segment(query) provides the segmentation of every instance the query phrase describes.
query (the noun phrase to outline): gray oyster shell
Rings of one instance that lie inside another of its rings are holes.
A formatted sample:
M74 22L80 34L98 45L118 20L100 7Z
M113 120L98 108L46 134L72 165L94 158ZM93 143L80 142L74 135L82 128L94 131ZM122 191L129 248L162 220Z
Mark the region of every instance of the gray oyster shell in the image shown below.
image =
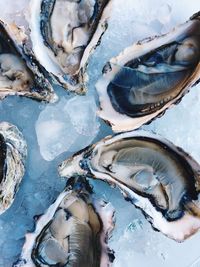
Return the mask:
M34 57L30 49L29 49L24 45L26 42L26 37L22 29L18 28L15 24L7 24L1 21L0 22L0 99L2 99L9 95L15 95L24 96L39 100L43 100L49 102L55 102L57 98L50 83L47 78L49 78L48 74Z
M59 172L62 177L69 177L74 174L81 175L103 180L118 187L122 192L125 198L143 211L146 217L156 229L160 231L167 236L177 241L183 241L192 235L200 229L200 199L199 195L200 187L200 168L199 164L181 149L163 138L152 133L141 131L135 131L108 137L97 143L76 154L62 163L59 168Z
M55 78L53 80L68 90L78 93L84 93L86 90L86 83L88 78L86 72L88 61L91 54L100 43L101 38L108 25L108 19L110 15L110 11L112 0L84 0L78 1L64 0L32 0L30 3L29 13L27 17L29 24L30 31L30 36L32 43L32 48L35 56L42 66Z
M66 189L60 194L56 200L47 210L44 215L40 216L36 223L35 232L26 234L26 239L19 261L13 265L16 267L21 267L25 266L29 267L62 266L101 267L111 266L113 258L113 252L108 248L107 243L110 234L114 226L114 210L111 204L96 200L92 198L92 189L87 180L83 177L72 177L68 182Z
M23 177L25 170L25 162L27 154L27 146L25 141L21 133L17 128L17 127L9 123L5 122L1 122L0 125L0 214L6 211L12 204L14 200L16 194L19 188L20 183Z
M161 115L170 107L179 102L184 95L188 92L189 88L197 83L200 78L200 12L193 16L185 23L177 27L167 34L146 39L137 43L126 49L116 57L111 59L103 69L103 75L97 83L96 86L100 102L99 116L111 125L114 131L119 132L133 130Z

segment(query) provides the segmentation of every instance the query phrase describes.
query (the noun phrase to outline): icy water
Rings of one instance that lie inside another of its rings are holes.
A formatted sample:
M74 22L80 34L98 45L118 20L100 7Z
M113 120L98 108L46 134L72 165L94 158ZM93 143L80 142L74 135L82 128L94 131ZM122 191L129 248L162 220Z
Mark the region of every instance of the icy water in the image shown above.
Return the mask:
M85 97L77 97L68 94L61 88L56 87L55 90L61 101L52 105L41 103L28 99L16 97L9 97L0 103L0 120L13 123L23 132L28 144L28 159L26 165L26 173L13 205L7 212L0 216L0 267L11 267L19 256L24 240L25 233L33 229L34 222L33 217L37 214L42 214L62 190L65 185L65 181L58 178L57 167L60 162L77 150L112 133L109 127L95 117L96 105L94 101L95 97L95 84L101 75L102 66L112 57L117 55L120 51L134 42L149 36L164 33L168 31L177 24L185 21L194 13L200 10L200 0L115 0L108 30L103 37L102 42L90 60L88 73L90 77L89 88L89 94ZM115 250L116 259L113 265L115 267L187 267L191 266L196 267L200 266L199 256L200 232L181 245L168 239L161 234L153 231L150 225L145 221L141 212L128 203L124 201L119 191L111 188L102 182L93 182L97 195L113 203L116 209L116 227L110 242L110 247ZM182 147L200 162L200 86L196 86L187 94L179 105L167 111L165 115L144 128L148 130L153 130ZM11 22L14 16L10 14L15 12L15 19L19 24L23 23L22 12L29 0L7 0L5 6L5 0L0 0L0 17Z

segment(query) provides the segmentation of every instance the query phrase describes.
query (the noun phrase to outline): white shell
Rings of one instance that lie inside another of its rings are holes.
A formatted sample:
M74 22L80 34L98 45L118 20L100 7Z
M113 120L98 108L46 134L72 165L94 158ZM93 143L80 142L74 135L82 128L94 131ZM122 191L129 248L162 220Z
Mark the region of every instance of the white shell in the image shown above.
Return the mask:
M56 211L64 198L70 197L74 193L73 189L67 189L61 193L57 198L55 202L47 209L45 213L38 218L34 232L26 234L26 239L22 251L20 258L14 265L14 267L36 267L32 259L32 252L34 248L37 239L40 234L47 224L51 221L54 216ZM101 244L101 263L100 267L111 267L112 264L107 253L111 252L107 244L108 239L114 227L114 215L115 211L113 207L110 203L106 203L103 201L97 200L93 200L93 204L97 213L100 217L103 224L100 240ZM69 200L68 207L75 201L76 197L72 197Z
M58 98L54 92L52 86L47 78L50 77L44 72L42 68L34 57L30 49L24 47L27 40L27 38L25 34L24 29L18 27L14 24L7 24L1 21L0 20L0 25L5 32L11 40L12 42L11 44L17 53L15 56L21 64L23 64L32 77L31 78L33 85L33 89L32 86L28 85L24 88L16 87L15 89L11 88L1 88L0 84L0 99L4 99L7 95L15 95L24 96L39 100L43 100L49 102L55 102Z
M138 58L164 45L166 45L174 41L177 37L182 35L185 32L189 31L192 26L194 17L198 19L199 14L197 13L190 20L183 24L173 29L172 31L165 35L152 37L138 42L127 48L116 57L111 59L107 64L104 69L102 78L97 82L96 87L99 97L100 104L100 108L98 114L101 118L110 124L114 132L121 132L133 130L138 128L144 124L151 122L155 118L162 115L169 107L171 107L181 99L189 90L189 88L198 82L200 77L200 62L191 76L186 82L183 87L181 92L178 96L167 103L157 111L150 114L139 117L129 117L128 115L117 112L114 108L109 97L107 92L107 88L110 82L114 79L115 75L119 72L120 66L124 66L129 61Z
M0 184L0 192L1 190L0 198L0 214L6 211L12 204L14 200L16 194L18 190L25 171L25 162L27 154L27 146L21 132L17 128L17 127L9 123L5 122L0 122L0 134L2 134L5 140L6 146L6 168L5 177Z
M200 184L200 165L181 149L160 136L144 131L134 131L132 132L128 132L114 136L109 136L79 153L75 154L74 157L65 160L59 167L59 172L60 176L68 178L72 175L83 175L103 180L118 187L122 191L123 195L127 198L137 207L143 210L147 216L148 219L154 227L170 238L180 242L191 236L200 229L200 204L199 200L192 201L191 205L198 211L198 215L194 216L190 212L186 211L180 219L173 221L167 221L163 215L156 209L148 198L136 193L123 183L122 183L107 173L106 173L96 168L95 157L98 162L98 157L103 149L105 147L116 142L120 142L120 140L128 138L141 137L149 138L156 141L157 140L161 142L183 158L184 158L191 167L194 173L195 184L197 192L199 192Z
M29 23L29 27L31 31L30 36L32 43L32 48L35 56L40 63L52 76L56 82L68 90L73 91L77 93L84 93L86 90L86 83L88 79L87 75L86 70L88 63L89 58L99 44L102 36L106 30L108 25L108 21L110 14L113 0L107 0L107 4L105 6L97 27L89 43L85 49L83 54L81 60L79 68L73 76L68 75L61 67L54 57L52 52L44 43L40 28L40 18L41 4L43 0L31 0L30 3L29 13L27 19ZM78 81L78 84L73 84L68 81L74 78Z

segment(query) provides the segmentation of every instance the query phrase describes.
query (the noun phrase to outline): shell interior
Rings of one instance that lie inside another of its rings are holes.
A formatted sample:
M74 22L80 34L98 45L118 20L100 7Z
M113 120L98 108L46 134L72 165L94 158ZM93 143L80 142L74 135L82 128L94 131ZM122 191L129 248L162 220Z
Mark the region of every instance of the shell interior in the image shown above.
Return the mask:
M195 176L192 168L185 159L168 147L167 147L162 143L153 139L141 137L120 140L109 145L102 147L102 150L98 149L93 152L90 163L91 169L107 174L115 180L119 181L138 194L149 198L153 205L162 212L163 216L168 220L174 220L180 218L183 213L184 205L192 199L197 200L198 196L195 185Z
M46 78L46 73L42 69L38 62L34 58L31 54L24 50L23 45L24 41L24 37L21 30L14 25L7 25L0 21L0 82L0 98L2 99L8 95L16 95L26 96L38 99L38 100L55 101L56 97L51 86L49 82Z
M0 125L0 215L4 212L10 207L14 200L16 194L19 188L20 183L23 177L25 170L25 163L27 152L27 146L25 141L20 131L15 126L10 124L6 122L1 122Z
M30 9L29 26L31 30L31 39L34 53L46 70L54 76L55 80L67 89L81 93L85 90L85 83L87 79L86 68L89 56L99 43L102 36L107 27L107 22L109 15L109 7L111 0L90 0L74 1L68 0L64 1L60 0L50 0L46 1L42 0L33 0L30 4Z
M92 177L103 180L109 183L118 186L127 200L131 201L135 206L141 208L148 220L152 223L153 227L157 229L169 237L177 241L183 241L200 229L200 205L199 200L200 178L200 167L198 163L182 150L163 138L151 133L143 131L136 131L117 135L112 137L108 137L63 162L59 168L60 175L64 177L68 177L74 173Z
M106 244L109 234L113 227L112 220L114 210L108 203L98 202L98 204L93 201L90 194L92 193L91 188L86 180L82 178L71 178L65 191L59 195L55 203L50 206L46 213L39 218L37 222L35 232L27 234L26 241L23 248L21 259L17 262L15 266L71 266L94 267L99 267L110 266L109 252L110 252Z
M195 84L200 79L200 20L199 13L187 22L179 26L169 33L165 35L149 39L138 43L124 50L120 55L115 58L111 59L109 63L104 67L103 76L96 85L99 96L101 109L99 115L113 126L113 130L120 131L132 130L151 120L161 114L174 103L181 99L184 94L188 91L189 87Z

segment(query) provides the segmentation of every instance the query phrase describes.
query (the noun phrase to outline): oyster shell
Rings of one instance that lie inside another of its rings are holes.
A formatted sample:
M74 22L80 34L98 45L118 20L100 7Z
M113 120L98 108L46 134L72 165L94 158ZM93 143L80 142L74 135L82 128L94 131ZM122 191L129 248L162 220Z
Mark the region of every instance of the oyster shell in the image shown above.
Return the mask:
M167 236L177 241L182 241L198 231L200 227L200 199L199 195L200 185L200 166L186 153L181 149L170 142L154 134L143 131L136 131L122 134L111 137L108 137L78 153L71 158L66 160L60 165L59 170L60 175L64 177L69 177L74 174L84 175L103 180L111 184L118 186L127 200L131 201L135 206L141 209L153 226Z
M48 72L52 74L56 81L66 89L80 93L85 92L86 88L85 84L87 79L86 70L89 57L93 50L99 45L101 37L107 28L107 23L110 13L111 3L114 0L83 0L79 1L75 0L32 0L30 3L30 14L28 14L29 27L31 31L30 35L32 43L33 50L36 57L41 64Z
M17 95L30 97L39 100L44 100L50 102L54 102L57 98L53 91L52 87L47 78L49 77L46 72L35 59L30 50L24 46L26 39L22 29L18 28L15 24L7 24L0 21L0 99L4 98L8 95Z
M4 212L10 207L13 202L21 181L24 174L25 168L25 161L27 153L27 146L25 141L21 133L17 128L17 127L6 122L1 122L0 125L0 215Z
M36 224L35 231L26 235L26 239L20 259L14 266L19 267L26 266L30 267L37 266L70 266L93 267L100 267L111 266L111 261L113 258L112 251L110 251L106 243L113 228L113 224L114 208L108 203L95 201L91 196L92 190L86 179L82 177L77 178L73 178L69 179L68 184L64 192L61 193L53 204L48 209L44 215L40 216Z
M197 83L200 77L200 13L196 13L190 20L174 29L166 35L158 36L141 41L126 49L117 57L111 59L103 69L103 77L97 82L96 86L100 102L100 107L99 116L110 124L115 132L119 132L133 130L157 117L162 115L167 108L180 101L183 96L188 92L189 88Z

